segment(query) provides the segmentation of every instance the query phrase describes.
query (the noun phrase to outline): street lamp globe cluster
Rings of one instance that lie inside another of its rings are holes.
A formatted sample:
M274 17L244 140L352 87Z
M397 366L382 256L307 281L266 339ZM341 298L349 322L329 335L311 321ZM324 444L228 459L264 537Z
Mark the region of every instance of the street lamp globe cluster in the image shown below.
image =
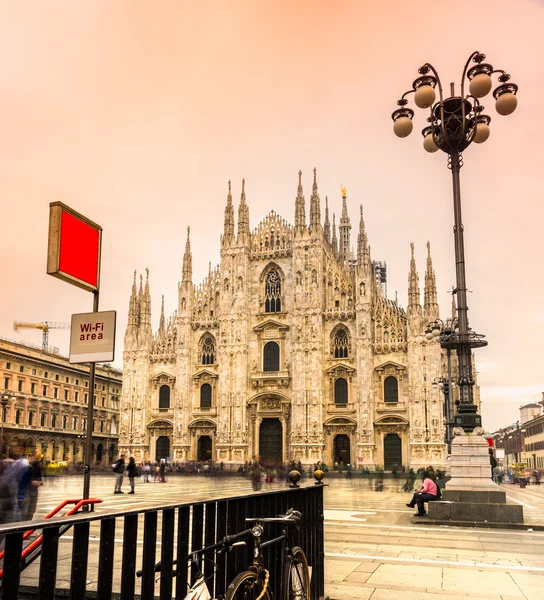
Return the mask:
M461 80L460 95L455 95L454 83L451 84L451 96L445 98L439 74L430 63L425 63L418 71L420 76L413 82L411 89L404 93L397 103L399 108L392 113L394 134L402 138L407 137L413 130L414 111L407 107L407 96L414 94L414 101L417 107L429 110L428 125L422 131L424 148L429 152L435 152L440 149L448 155L448 167L452 173L454 212L454 234L456 273L456 287L453 291L457 296L457 318L455 323L450 323L450 332L445 336L444 322L437 322L428 328L425 336L430 340L440 335L442 348L457 351L459 374L458 378L459 398L454 424L469 433L481 425L481 417L477 414L478 410L473 400L474 381L472 363L472 349L487 345L482 336L473 332L468 323L467 288L465 272L464 238L461 210L460 181L460 170L463 165L462 153L472 142L483 143L488 139L490 132L489 126L491 118L483 113L484 107L480 102L493 88L492 75L498 74L498 85L493 92L496 111L501 115L508 115L516 110L518 85L510 82L511 76L504 71L494 69L491 64L485 62L485 54L473 52L465 64ZM468 80L469 93L465 95L465 85ZM436 91L438 87L438 102Z
M425 64L417 70L421 76L414 81L410 90L404 93L397 103L400 107L392 113L394 133L399 137L406 137L412 132L414 111L407 107L407 96L413 93L416 106L422 109L430 109L430 114L427 120L429 124L422 131L424 149L431 153L441 150L447 153L454 151L461 152L473 142L482 143L489 139L491 117L483 113L484 107L479 101L489 94L493 86L492 75L499 74L498 79L499 84L493 92L496 112L503 117L514 112L517 106L517 96L518 86L510 81L511 76L502 70L496 70L488 63L484 63L485 54L474 52L465 65L461 81L461 96L455 96L453 83L451 86L451 97L444 98L442 84L438 73L430 63ZM469 85L469 94L465 95L465 83L468 79ZM435 103L437 86L440 99ZM469 68L471 62L476 64Z

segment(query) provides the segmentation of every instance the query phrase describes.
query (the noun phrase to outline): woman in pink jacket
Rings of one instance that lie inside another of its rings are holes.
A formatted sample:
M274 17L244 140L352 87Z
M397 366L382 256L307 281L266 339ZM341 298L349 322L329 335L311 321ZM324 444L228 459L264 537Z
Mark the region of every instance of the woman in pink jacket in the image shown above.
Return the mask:
M414 493L413 497L410 503L405 505L413 509L417 503L418 511L414 516L422 516L426 515L424 503L432 500L436 500L438 493L437 484L428 470L423 473L423 486L419 492Z

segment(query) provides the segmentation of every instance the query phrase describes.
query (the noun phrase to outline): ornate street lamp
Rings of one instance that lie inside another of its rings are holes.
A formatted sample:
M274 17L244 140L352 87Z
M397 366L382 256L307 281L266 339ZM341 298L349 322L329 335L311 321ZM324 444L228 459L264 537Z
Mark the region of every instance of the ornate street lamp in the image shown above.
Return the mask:
M490 135L489 125L491 118L483 113L484 108L479 99L486 96L492 88L492 75L498 73L499 84L493 92L497 112L501 115L510 115L516 109L518 85L510 83L510 75L501 70L496 70L489 64L484 62L486 56L479 52L473 52L465 65L461 80L461 93L456 97L453 82L451 86L451 97L444 98L442 84L437 71L429 62L418 69L420 76L413 83L411 89L405 93L397 103L400 107L392 114L394 133L399 137L406 137L412 132L414 111L407 107L407 96L413 93L416 106L430 110L427 127L422 130L424 149L431 153L440 149L448 155L448 168L452 170L454 210L454 230L456 273L456 292L458 299L458 333L451 334L448 347L456 350L458 358L460 400L454 422L468 433L481 426L481 417L473 400L473 390L472 349L487 345L482 336L470 330L468 323L467 290L465 272L464 241L461 208L459 171L463 164L462 152L473 142L484 143ZM465 81L469 80L469 93L465 95ZM435 103L437 86L440 99Z
M10 402L16 400L16 398L9 390L5 390L0 396L0 403L2 407L2 416L0 438L0 456L3 455L5 449L4 430L5 416L7 416L7 407ZM7 457L7 451L6 454Z

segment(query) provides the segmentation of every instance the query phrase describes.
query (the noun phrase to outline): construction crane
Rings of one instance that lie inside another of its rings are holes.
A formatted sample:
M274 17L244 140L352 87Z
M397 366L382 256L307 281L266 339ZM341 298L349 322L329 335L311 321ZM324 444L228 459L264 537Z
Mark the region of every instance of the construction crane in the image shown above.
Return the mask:
M14 331L17 331L21 328L27 328L38 329L42 331L42 350L47 351L49 345L48 341L49 329L70 329L71 326L70 323L62 322L50 322L46 321L38 323L19 322L15 321L13 325Z

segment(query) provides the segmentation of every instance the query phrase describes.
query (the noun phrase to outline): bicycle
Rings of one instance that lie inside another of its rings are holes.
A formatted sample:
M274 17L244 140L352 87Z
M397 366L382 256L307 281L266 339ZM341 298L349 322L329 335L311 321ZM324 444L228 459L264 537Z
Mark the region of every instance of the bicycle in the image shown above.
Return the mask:
M301 513L290 509L285 515L273 518L248 518L245 522L254 523L252 528L233 535L227 536L217 543L193 552L187 558L193 569L195 576L195 582L183 600L213 600L206 585L206 580L201 569L202 557L217 550L219 554L245 543L246 538L253 538L253 563L248 569L238 574L228 587L224 596L220 596L215 600L273 600L269 587L269 571L265 568L261 549L281 541L285 541L284 559L283 563L282 594L277 597L286 600L310 600L310 573L306 557L302 549L297 546L291 547L288 532L289 526L301 527ZM281 535L268 541L261 541L264 530L263 523L278 523L283 524ZM161 560L154 567L154 572L161 571ZM140 578L144 572L140 570L135 574ZM177 570L173 570L173 576L177 575Z
M284 600L310 600L310 573L306 557L302 549L297 546L291 547L288 532L289 526L294 526L299 530L302 517L300 512L291 509L283 516L272 518L246 518L247 523L256 523L253 527L240 535L251 533L254 542L253 563L248 569L237 575L227 589L226 600L272 600L268 586L269 580L269 573L265 568L261 550L268 546L281 541L285 542L283 569L282 594L278 597ZM283 525L281 535L265 542L261 542L264 523L279 523Z

